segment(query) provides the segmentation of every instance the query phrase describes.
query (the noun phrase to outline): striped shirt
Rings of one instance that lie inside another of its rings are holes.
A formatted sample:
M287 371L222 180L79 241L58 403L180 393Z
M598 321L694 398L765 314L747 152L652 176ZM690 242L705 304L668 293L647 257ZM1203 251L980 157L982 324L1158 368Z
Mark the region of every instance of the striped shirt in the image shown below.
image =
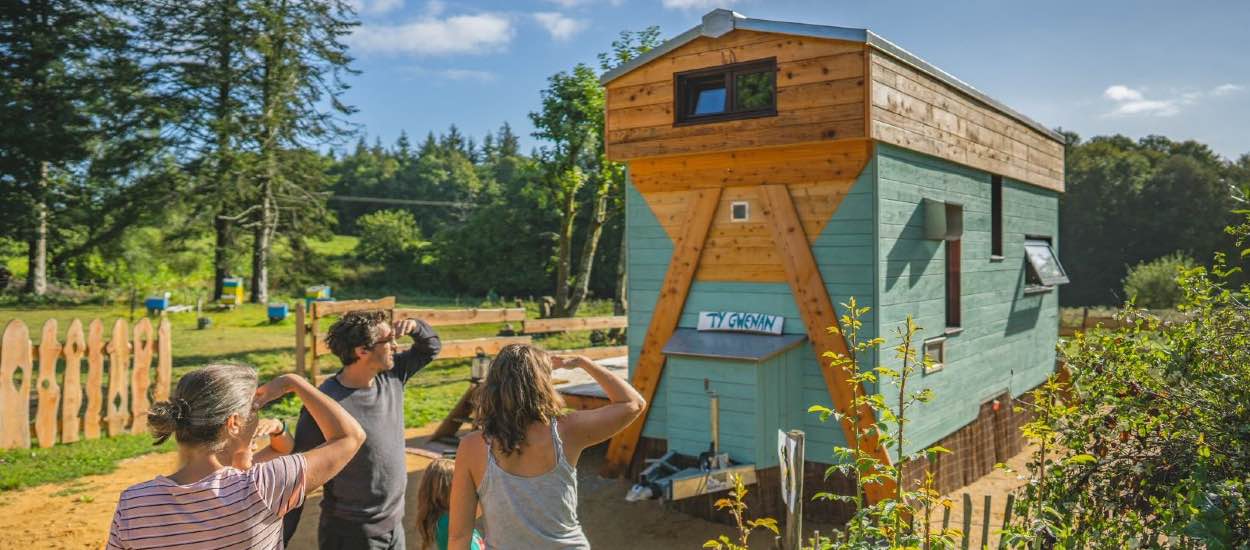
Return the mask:
M305 495L305 458L303 454L292 454L258 464L245 471L226 467L199 481L186 485L180 485L163 476L130 487L121 494L108 539L107 550L120 549L176 548L183 550L248 549L283 550L282 518L287 512L302 505Z

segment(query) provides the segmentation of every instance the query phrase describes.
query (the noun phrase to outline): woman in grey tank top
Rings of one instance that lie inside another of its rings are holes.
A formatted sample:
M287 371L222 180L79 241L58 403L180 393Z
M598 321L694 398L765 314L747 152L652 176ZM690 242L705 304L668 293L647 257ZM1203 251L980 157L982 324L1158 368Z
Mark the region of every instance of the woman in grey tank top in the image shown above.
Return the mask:
M485 382L477 394L475 415L478 431L461 438L452 486L449 549L469 550L477 510L481 508L486 546L489 550L532 549L585 549L591 547L577 518L577 487L576 464L583 450L612 437L639 416L645 407L645 400L627 382L582 356L556 357L530 345L516 344L505 347L492 362ZM551 383L552 370L582 368L603 387L611 404L594 410L564 412L564 405Z

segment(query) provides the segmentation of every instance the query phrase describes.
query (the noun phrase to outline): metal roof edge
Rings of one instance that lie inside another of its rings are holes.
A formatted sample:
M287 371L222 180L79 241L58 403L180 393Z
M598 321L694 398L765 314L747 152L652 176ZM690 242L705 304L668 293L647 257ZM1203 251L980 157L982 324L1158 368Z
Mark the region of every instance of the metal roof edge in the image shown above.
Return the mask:
M716 9L704 15L701 23L651 50L604 73L599 80L604 85L702 36L717 37L737 29L864 43L968 95L995 110L1020 122L1051 139L1064 144L1065 140L1061 134L1024 115L987 95L965 82L871 31L867 29L862 29L748 18L738 13L724 9Z
M686 44L702 35L702 25L698 25L646 52L604 73L600 78L600 84L605 85L625 74L631 72L639 67L656 59Z

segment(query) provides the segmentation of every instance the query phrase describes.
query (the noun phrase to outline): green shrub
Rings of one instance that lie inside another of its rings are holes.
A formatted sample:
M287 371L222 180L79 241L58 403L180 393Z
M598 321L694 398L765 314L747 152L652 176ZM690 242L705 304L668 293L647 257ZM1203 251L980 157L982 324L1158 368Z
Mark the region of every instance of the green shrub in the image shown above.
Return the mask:
M422 243L421 235L411 212L400 210L383 210L361 216L356 222L359 230L359 240L356 246L356 254L361 260L390 264L411 261Z
M1149 309L1172 309L1180 302L1183 293L1178 281L1180 270L1194 267L1194 261L1178 252L1132 267L1123 282L1124 294L1139 307Z

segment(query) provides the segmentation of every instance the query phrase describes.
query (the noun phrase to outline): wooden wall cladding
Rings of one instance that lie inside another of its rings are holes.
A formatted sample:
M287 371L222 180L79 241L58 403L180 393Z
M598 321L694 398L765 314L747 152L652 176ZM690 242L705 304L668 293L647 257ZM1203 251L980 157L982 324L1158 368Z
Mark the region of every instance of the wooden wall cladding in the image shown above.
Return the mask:
M880 52L870 51L871 101L871 138L1060 192L1064 190L1064 155L1063 144L929 76Z
M701 37L609 83L607 93L606 145L608 156L617 161L646 157L763 147L817 141L866 137L865 111L865 53L863 44L738 30L718 38ZM673 73L774 57L777 61L777 116L674 127Z
M818 142L794 146L637 160L629 162L631 179L671 239L677 240L691 209L689 189L723 188L695 280L708 281L785 282L785 274L770 232L761 216L759 190L761 185L780 184L788 186L809 242L817 238L867 163L871 145L865 140ZM750 215L749 220L736 222L730 219L731 204L746 201Z

